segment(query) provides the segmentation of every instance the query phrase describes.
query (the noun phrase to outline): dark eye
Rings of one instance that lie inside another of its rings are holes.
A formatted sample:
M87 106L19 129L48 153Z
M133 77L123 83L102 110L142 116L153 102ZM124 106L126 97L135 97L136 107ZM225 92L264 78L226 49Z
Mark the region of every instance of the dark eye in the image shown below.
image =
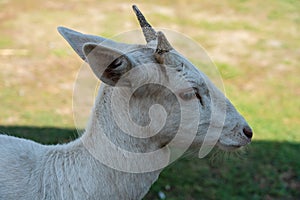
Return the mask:
M204 106L203 100L199 92L198 88L194 87L193 88L193 89L195 93L196 98L199 100L201 105Z
M195 94L191 91L187 91L189 92L183 92L179 94L182 99L186 101L193 99L195 96Z

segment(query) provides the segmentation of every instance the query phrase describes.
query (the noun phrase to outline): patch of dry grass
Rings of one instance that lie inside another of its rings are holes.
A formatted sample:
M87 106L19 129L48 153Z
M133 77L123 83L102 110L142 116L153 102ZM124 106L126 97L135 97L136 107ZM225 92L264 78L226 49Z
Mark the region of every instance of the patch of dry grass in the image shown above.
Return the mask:
M277 123L279 132L284 132L291 127L299 126L299 112L295 112L299 107L299 77L300 43L298 39L300 17L297 10L300 4L296 1L244 1L232 0L219 2L203 1L191 1L187 3L180 1L166 1L146 3L139 3L140 7L154 26L168 28L188 35L204 46L218 66L223 76L227 94L247 117L257 133L255 139L277 139L276 133L268 132L268 128L264 129L257 121L262 121L264 126L269 126L269 123ZM73 126L71 105L72 89L76 74L82 62L56 31L57 25L63 25L86 32L110 37L139 27L131 10L131 2L117 1L104 1L100 3L93 1L31 1L1 1L0 31L1 64L0 85L2 106L0 120L1 124ZM49 114L50 121L38 120L35 116L44 112ZM7 49L16 52L26 52L22 54L5 55L3 51ZM299 134L291 133L296 141L300 141Z

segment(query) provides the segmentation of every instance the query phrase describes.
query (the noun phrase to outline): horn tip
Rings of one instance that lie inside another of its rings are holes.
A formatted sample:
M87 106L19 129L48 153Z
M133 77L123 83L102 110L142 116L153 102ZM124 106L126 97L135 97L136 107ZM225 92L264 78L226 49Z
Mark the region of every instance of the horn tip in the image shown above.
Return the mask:
M139 11L138 7L134 4L133 6L132 4L132 10L133 8L134 12L137 12L135 13L139 12Z
M152 27L147 21L144 16L141 12L136 5L132 5L132 7L135 13L141 27L147 42L147 43L152 40L156 39L156 32Z
M161 49L168 51L172 50L173 48L167 39L165 35L162 31L158 31L157 34L158 43L158 47L156 48Z
M157 37L161 39L162 38L166 38L165 34L161 31L157 31Z

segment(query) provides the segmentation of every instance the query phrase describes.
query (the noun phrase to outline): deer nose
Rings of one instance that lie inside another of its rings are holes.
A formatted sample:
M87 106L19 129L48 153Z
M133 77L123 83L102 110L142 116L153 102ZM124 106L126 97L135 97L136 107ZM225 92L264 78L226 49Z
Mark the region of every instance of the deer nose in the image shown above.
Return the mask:
M246 134L244 135L250 139L252 138L253 134L252 130L249 126L245 126L243 129L243 133Z

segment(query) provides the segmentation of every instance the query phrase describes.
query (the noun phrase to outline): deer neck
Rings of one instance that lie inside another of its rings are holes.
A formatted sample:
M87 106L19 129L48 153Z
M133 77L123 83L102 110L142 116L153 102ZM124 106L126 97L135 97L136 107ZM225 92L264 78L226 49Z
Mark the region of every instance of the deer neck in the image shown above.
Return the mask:
M113 104L119 106L117 107L123 108L128 105L128 99L120 97L113 97L113 88L103 84L103 86L101 86L92 111L90 120L87 127L86 132L83 138L87 140L99 141L99 136L101 135L106 137L112 144L125 150L133 152L142 153L154 151L160 148L163 143L167 143L168 137L163 137L167 134L163 133L155 135L154 130L150 128L148 129L141 129L145 132L139 133L135 133L135 135L128 131L131 129L122 125L127 124L129 119L129 121L137 126L146 126L149 122L149 107L141 105L142 103L137 100L133 104L129 106L129 113L127 117L124 117L127 121L123 121L122 117L118 116L117 109L113 108ZM116 102L112 101L116 100Z
M99 164L98 169L106 168L106 171L109 175L110 179L115 179L120 181L125 184L120 184L118 188L120 195L126 194L129 196L124 199L140 199L146 194L150 187L157 179L162 169L162 168L146 171L141 170L141 172L119 169L106 163L107 160L100 160L103 159L110 159L115 161L119 160L111 150L106 151L105 145L109 143L115 147L115 149L119 148L131 152L135 152L142 153L155 150L158 144L149 139L142 142L137 138L131 136L123 131L114 121L111 106L111 89L107 86L101 86L92 111L89 123L84 134L82 135L81 140L86 149L90 152L90 155L94 157L94 159ZM104 157L97 158L101 153ZM107 140L106 144L102 141ZM129 164L135 165L133 162ZM118 167L122 166L123 162Z

